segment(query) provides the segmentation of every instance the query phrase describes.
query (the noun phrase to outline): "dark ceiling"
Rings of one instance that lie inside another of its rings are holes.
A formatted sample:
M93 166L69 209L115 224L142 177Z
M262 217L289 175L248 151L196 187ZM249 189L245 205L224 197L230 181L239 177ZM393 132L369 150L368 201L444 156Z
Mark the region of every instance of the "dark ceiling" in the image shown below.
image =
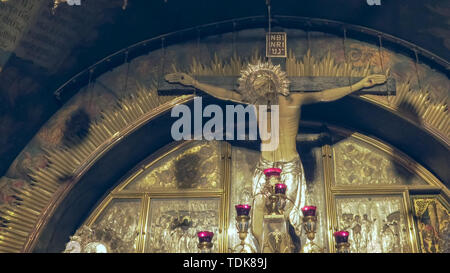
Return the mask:
M0 42L0 147L0 175L4 174L12 161L45 122L63 104L55 99L53 92L73 75L106 56L132 44L162 34L209 23L236 18L255 16L263 16L267 14L266 0L129 0L127 10L121 10L122 0L81 0L81 6L69 6L63 3L53 16L50 11L51 0L10 0L6 3L0 3L0 16L5 19L6 6L13 2L42 3L37 15L23 28L20 40L12 49L2 50ZM329 19L367 27L392 35L415 44L433 53L446 61L450 60L450 0L381 0L381 6L367 4L372 0L271 0L272 14ZM0 23L0 34L7 32L12 26Z

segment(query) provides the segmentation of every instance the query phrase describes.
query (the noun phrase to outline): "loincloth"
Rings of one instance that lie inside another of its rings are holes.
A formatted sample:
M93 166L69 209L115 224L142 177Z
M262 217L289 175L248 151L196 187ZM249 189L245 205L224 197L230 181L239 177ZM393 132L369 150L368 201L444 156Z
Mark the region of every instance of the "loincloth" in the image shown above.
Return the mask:
M297 233L301 231L301 208L305 206L306 194L306 183L303 166L299 156L288 162L274 162L266 160L261 157L254 172L252 190L254 196L262 192L266 180L263 170L269 168L279 168L282 170L281 175L281 181L287 185L286 195L289 200L287 203L285 213L288 217L290 222L294 227Z

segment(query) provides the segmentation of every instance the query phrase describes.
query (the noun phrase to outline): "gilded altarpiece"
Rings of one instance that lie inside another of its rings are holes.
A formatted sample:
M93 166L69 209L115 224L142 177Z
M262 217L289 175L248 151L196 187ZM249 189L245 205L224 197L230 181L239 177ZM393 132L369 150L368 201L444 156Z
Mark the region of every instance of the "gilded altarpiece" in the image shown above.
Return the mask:
M109 233L119 234L121 238L120 242L121 248L108 249L112 252L144 252L167 253L188 253L197 252L197 231L202 230L209 230L215 233L213 252L222 252L225 246L225 241L223 236L225 213L223 213L226 192L225 187L226 167L224 154L228 147L225 142L209 141L188 141L174 144L164 148L146 160L137 168L132 171L111 193L90 216L85 224L95 232L105 226L109 226Z
M380 252L386 253L403 252L448 252L448 207L442 198L414 195L409 191L438 189L439 183L424 169L407 157L377 140L357 133L331 128L329 141L307 141L308 137L298 141L297 147L304 167L307 186L307 203L316 206L318 219L314 243L321 248L312 252L335 252L333 232L338 229L348 230L351 253ZM93 229L112 229L116 240L113 252L198 252L196 233L200 230L214 231L213 252L231 252L240 242L236 229L236 204L252 204L252 187L253 173L260 155L258 150L232 145L226 142L210 141L187 141L169 145L148 158L129 174L123 180L94 211L85 223ZM250 233L246 240L246 245L242 252L261 252L257 242ZM294 239L295 252L306 252L306 234ZM413 208L415 215L409 213Z
M59 173L58 166L46 166L48 160L69 162L61 174L72 174L73 170L78 172L84 168L86 162L99 155L106 143L123 138L123 134L130 125L140 124L140 119L166 103L174 104L187 101L187 97L178 100L171 96L158 96L156 82L162 74L189 67L192 74L215 75L231 75L239 72L244 64L259 59L260 55L252 53L259 48L263 53L265 29L247 29L239 31L206 37L193 41L166 47L134 59L96 79L97 84L90 85L49 121L16 160L6 175L0 179L2 195L1 206L13 208L18 193L26 196L29 186L37 182L52 194L60 181L52 177L54 172ZM412 122L418 126L435 130L442 136L449 135L447 99L449 82L444 75L409 57L377 46L350 39L343 46L342 37L322 32L286 29L290 42L286 70L289 76L318 76L328 72L327 76L344 76L348 66L368 73L374 63L376 73L391 67L391 73L398 83L396 96L382 97L367 95L362 98L406 117L415 114ZM147 230L147 217L152 198L178 198L185 193L196 198L220 198L222 204L231 210L221 210L222 215L230 214L229 220L226 216L218 217L230 227L234 226L233 206L238 199L228 199L225 182L233 184L238 180L227 178L229 169L222 169L228 159L222 159L214 145L198 142L171 150L170 156L158 155L127 178L94 212L86 223L91 225L112 199L127 198L139 200L141 204L138 220L136 251L144 251L145 242L149 235ZM364 141L346 136L326 148L325 160L317 159L323 165L323 171L318 162L317 175L312 186L316 192L324 188L327 200L315 199L310 201L319 208L319 229L324 227L326 235L319 231L316 237L318 243L328 239L328 251L334 251L332 233L334 226L328 221L334 217L332 197L338 187L342 191L358 191L362 188L376 191L381 187L390 187L394 190L424 189L443 189L395 162L399 158ZM78 109L85 109L93 121L91 132L79 148L65 147L63 135L66 120ZM12 250L4 241L0 242L1 251L21 251L29 232L19 231L20 236L13 234L14 242ZM233 172L252 167L233 162ZM21 216L11 223L19 226L19 230L26 229ZM245 170L245 183L251 181L252 170ZM111 210L109 218L121 217ZM308 157L302 156L303 165L307 165ZM422 86L414 84L417 76ZM46 206L49 199L45 197L42 205ZM45 179L29 179L35 177L43 175ZM306 174L311 173L309 167L305 167ZM80 151L82 156L79 163L77 158ZM50 149L50 157L46 157L47 149ZM234 232L230 229L229 236L235 236ZM125 241L134 240L126 235ZM256 156L245 160L257 160ZM28 172L31 168L40 172ZM232 192L240 188L232 186ZM448 195L448 189L444 187L444 193ZM35 201L29 201L33 208ZM51 186L46 182L49 177Z
M335 215L331 220L329 237L332 237L332 230L348 230L351 253L394 253L417 252L418 248L416 237L416 230L410 204L410 192L435 190L443 187L422 167L397 150L379 141L357 133L351 133L336 129L333 135L332 142L326 150L329 154L329 167L330 175L327 180L328 188L329 212ZM330 239L330 245L334 244Z

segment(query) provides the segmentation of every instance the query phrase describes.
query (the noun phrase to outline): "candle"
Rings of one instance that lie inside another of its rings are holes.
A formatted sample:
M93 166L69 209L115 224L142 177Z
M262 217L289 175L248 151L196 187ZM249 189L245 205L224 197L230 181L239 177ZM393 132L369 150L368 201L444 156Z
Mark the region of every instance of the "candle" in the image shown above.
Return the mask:
M305 206L301 209L304 217L309 216L315 216L316 212L316 207L314 206Z
M276 194L281 193L279 194L284 194L286 193L287 185L282 183L278 183L280 184L275 184L275 192Z
M335 231L333 235L335 236L336 243L346 243L348 242L348 238L349 234L347 231L337 231L336 233Z
M241 216L244 215L248 216L251 209L251 206L246 204L238 204L240 205L235 205L237 216Z
M280 175L282 171L281 169L277 168L267 168L269 169L264 169L263 173L267 176L266 177L276 176L280 176Z
M211 242L214 235L214 233L213 232L205 231L201 231L197 233L199 240L200 243L207 242Z

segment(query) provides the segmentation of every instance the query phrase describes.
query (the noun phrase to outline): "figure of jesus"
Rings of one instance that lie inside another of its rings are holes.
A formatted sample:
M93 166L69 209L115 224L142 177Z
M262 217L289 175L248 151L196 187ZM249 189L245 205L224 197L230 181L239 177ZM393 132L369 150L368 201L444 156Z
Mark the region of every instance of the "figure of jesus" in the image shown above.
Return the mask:
M303 168L297 149L296 140L300 122L301 106L309 104L334 101L359 90L386 82L386 75L371 75L350 86L330 89L317 92L292 92L278 88L279 82L270 72L259 73L254 69L255 74L251 77L250 88L247 84L246 89L240 88L239 92L199 82L192 77L184 73L175 73L166 75L165 79L171 83L179 83L185 86L191 86L221 100L226 100L248 104L255 104L278 105L279 111L279 133L271 136L279 136L278 146L273 151L262 150L260 160L254 173L252 186L254 199L252 210L251 225L253 234L260 244L263 230L264 204L264 197L260 193L264 187L265 182L264 169L276 167L282 169L281 179L287 186L287 197L294 202L287 206L285 211L290 223L295 229L297 236L301 236L301 207L305 206L306 186ZM269 130L271 125L271 115L260 115L256 114L259 124L266 123ZM262 144L272 143L270 139L266 140L262 139ZM260 121L261 117L267 120ZM258 112L258 107L253 108Z

